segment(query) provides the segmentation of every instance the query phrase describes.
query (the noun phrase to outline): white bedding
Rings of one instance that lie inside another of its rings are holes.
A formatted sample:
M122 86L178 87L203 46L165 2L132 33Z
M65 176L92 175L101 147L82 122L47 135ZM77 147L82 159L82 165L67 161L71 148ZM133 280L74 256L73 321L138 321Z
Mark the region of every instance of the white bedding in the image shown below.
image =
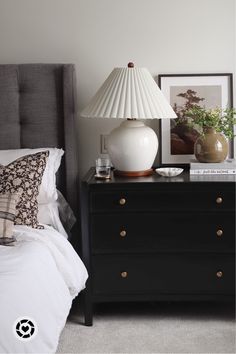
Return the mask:
M63 328L71 306L72 300L85 286L87 276L87 272L82 262L68 241L53 228L46 226L44 230L35 230L26 226L14 226L14 235L18 239L14 247L0 246L0 353L54 353L56 350L60 333ZM21 317L26 317L35 321L38 329L37 334L29 341L20 341L14 333L13 327L16 320Z

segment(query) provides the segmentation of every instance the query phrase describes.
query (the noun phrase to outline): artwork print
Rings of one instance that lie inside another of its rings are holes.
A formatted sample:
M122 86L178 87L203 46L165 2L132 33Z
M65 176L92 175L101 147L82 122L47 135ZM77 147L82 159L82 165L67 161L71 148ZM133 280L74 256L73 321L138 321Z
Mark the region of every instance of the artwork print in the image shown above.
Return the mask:
M161 122L161 161L163 164L168 163L189 163L194 156L194 144L201 131L197 125L187 117L186 112L193 107L204 107L207 109L212 109L219 108L223 109L232 107L232 74L192 74L174 75L171 74L167 75L158 75L158 81L159 87L177 115L177 119L163 119Z
M194 107L204 107L208 109L222 106L221 97L221 86L206 86L208 87L200 86L172 86L170 89L170 101L171 105L175 112L178 117L177 119L171 119L170 139L171 141L171 155L188 154L194 154L194 144L200 133L199 129L197 125L191 127L189 124L189 118L185 115L186 111Z

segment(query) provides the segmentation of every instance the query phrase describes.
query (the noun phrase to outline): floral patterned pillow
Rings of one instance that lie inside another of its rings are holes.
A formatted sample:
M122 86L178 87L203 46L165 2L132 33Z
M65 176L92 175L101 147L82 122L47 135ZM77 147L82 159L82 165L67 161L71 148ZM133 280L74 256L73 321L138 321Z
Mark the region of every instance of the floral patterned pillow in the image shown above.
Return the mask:
M16 211L15 224L30 226L34 228L43 228L43 226L39 225L37 218L38 212L38 208L37 197L39 193L39 189L49 154L49 151L43 151L35 154L24 156L12 162L6 166L0 165L0 193L17 193L19 197L18 203L16 205Z

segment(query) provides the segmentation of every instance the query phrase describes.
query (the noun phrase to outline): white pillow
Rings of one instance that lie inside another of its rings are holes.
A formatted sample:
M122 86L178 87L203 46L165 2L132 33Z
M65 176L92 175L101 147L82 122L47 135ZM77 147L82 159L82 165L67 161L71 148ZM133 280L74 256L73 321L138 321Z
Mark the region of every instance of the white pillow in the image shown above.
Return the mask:
M76 218L70 206L60 191L58 189L58 197L57 201L45 204L39 204L38 220L40 224L44 224L49 225L53 227L60 233L68 239L67 231L70 235L70 231L76 222Z
M52 148L39 148L35 149L0 150L0 164L7 165L11 162L21 157L26 155L48 150L49 152L49 156L45 170L43 176L38 198L38 204L45 204L53 202L57 200L58 196L56 188L56 173L60 165L62 156L63 156L64 152L62 149Z
M38 220L40 224L43 224L51 226L55 229L61 234L65 237L68 238L68 236L64 228L60 219L57 201L55 201L50 203L44 204L39 204L38 213Z

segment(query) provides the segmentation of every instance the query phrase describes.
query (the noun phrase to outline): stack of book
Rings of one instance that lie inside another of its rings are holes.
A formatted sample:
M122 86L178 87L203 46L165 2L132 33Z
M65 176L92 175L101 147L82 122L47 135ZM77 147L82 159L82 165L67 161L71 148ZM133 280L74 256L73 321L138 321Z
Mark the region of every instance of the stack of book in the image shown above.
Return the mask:
M215 174L229 175L236 174L236 160L234 159L228 159L221 163L201 163L196 160L191 160L190 165L190 175L217 175Z

